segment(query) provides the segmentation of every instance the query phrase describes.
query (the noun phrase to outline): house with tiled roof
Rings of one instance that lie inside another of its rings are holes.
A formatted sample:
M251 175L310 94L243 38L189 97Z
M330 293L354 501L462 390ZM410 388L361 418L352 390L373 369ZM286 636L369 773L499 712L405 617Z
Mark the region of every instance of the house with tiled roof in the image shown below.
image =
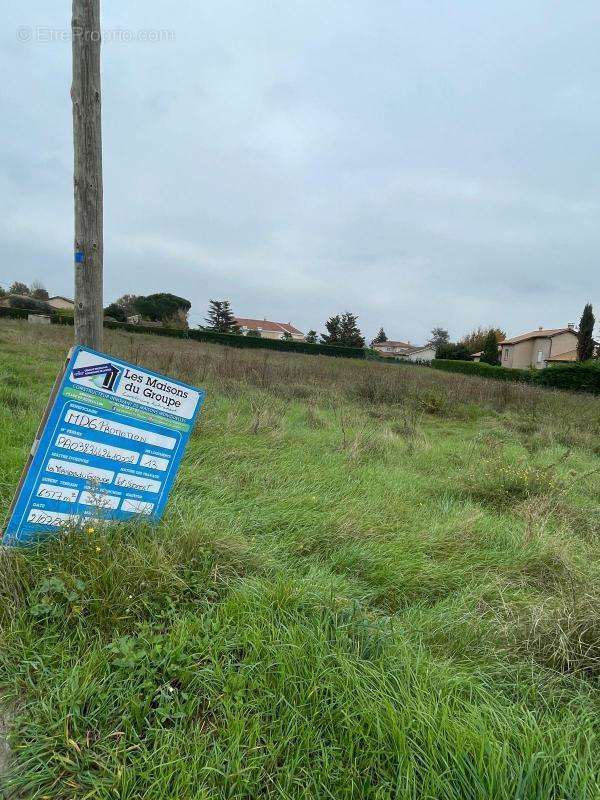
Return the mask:
M565 327L548 329L541 326L536 330L513 337L500 342L502 366L512 368L528 368L543 369L550 363L557 360L576 360L576 354L578 337L575 325L571 323Z
M373 343L372 347L383 357L398 358L407 357L411 352L417 348L409 342L387 340L389 341Z
M235 320L242 333L245 334L252 330L258 331L263 338L276 339L282 339L290 337L294 340L299 341L303 341L306 335L295 327L291 322L283 323L270 321L266 319L243 318L235 317Z

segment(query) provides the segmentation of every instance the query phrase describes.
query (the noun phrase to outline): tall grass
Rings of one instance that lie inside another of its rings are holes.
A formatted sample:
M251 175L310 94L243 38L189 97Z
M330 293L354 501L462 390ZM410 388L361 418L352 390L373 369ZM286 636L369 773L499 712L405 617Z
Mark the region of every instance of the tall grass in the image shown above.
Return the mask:
M0 562L0 686L5 706L11 709L13 765L3 782L16 796L60 798L325 798L578 799L598 797L600 622L598 400L411 368L273 353L267 354L113 334L105 346L113 354L209 388L207 405L189 448L164 520L158 527L86 528L29 551L5 553ZM52 380L68 343L62 331L51 329L45 342L36 340L27 326L12 322L0 325L0 393L10 401L1 406L0 495L7 505Z

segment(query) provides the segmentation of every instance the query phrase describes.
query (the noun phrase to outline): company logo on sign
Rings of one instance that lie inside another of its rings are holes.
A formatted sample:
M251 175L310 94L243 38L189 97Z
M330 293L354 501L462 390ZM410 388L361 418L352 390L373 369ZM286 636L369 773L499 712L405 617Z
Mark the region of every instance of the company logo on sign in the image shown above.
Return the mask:
M89 378L91 383L100 388L110 391L114 391L115 384L121 370L112 363L107 363L91 365L73 369L73 379Z

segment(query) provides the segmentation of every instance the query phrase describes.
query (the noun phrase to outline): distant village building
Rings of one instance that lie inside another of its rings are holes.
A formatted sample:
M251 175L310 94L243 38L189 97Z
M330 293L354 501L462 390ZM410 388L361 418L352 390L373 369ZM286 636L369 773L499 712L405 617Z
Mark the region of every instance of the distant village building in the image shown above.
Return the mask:
M436 358L436 347L430 344L424 346L415 348L408 354L407 359L414 362L429 362Z
M68 298L61 296L52 296L45 302L52 307L57 309L74 311L74 301Z
M409 353L416 349L410 342L396 341L387 340L387 341L373 344L373 348L382 356L392 358L405 357L409 355Z
M537 330L504 340L500 345L502 350L501 357L502 366L512 368L528 368L543 369L550 363L557 361L576 361L578 337L575 325L571 323L564 328L546 329L540 326Z
M291 322L285 323L274 322L264 319L240 318L235 316L235 320L241 331L244 334L251 330L255 330L259 332L263 338L274 339L282 339L287 338L286 334L290 335L294 341L304 341L306 335L296 328Z
M415 362L424 362L434 360L436 351L435 347L429 344L422 346L417 346L413 345L408 341L385 341L387 342L376 343L371 346L382 356L388 358L407 360Z

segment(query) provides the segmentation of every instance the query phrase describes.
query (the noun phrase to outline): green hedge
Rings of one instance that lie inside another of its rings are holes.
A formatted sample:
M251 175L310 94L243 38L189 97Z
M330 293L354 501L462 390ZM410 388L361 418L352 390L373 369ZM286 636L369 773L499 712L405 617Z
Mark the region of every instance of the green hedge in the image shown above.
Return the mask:
M521 382L528 382L547 387L600 394L600 361L591 361L583 363L568 363L552 366L542 370L536 370L514 369L489 365L484 363L436 359L431 362L431 366L435 369L506 381Z
M31 309L7 307L0 306L0 318L27 319L29 315L34 314L45 316L50 316L52 322L56 321L56 315L52 312L48 312Z
M240 348L265 349L325 356L365 359L365 351L361 348L350 348L285 340L276 340L265 338L218 333L213 331L163 328L112 322L104 322L106 328L153 335L190 339Z
M434 359L431 363L431 368L452 372L474 375L487 378L493 378L499 380L515 382L531 382L535 380L536 374L533 370L518 369L514 369L497 366L493 366L485 363L468 361L440 359Z
M542 386L578 391L583 391L600 394L600 361L590 361L586 362L555 365L541 371L537 375L537 382Z

